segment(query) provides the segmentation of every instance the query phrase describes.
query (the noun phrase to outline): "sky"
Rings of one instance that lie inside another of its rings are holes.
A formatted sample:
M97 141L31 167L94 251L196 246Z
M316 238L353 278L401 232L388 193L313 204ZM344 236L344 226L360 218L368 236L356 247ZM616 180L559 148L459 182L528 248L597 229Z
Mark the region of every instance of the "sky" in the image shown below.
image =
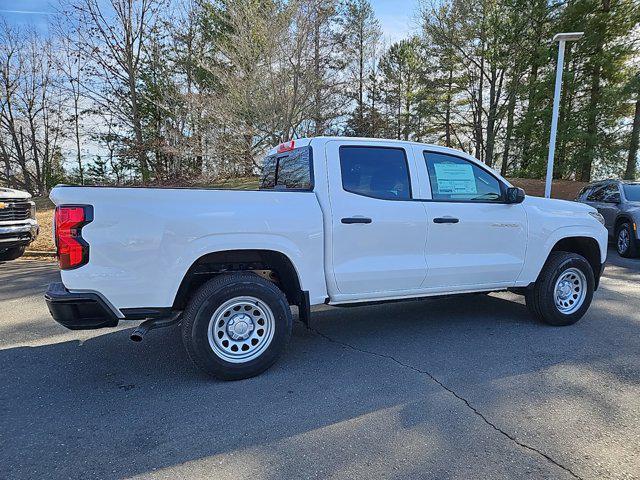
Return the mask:
M33 25L45 31L49 15L53 14L54 9L51 6L49 0L0 0L0 17L5 20L11 25Z
M386 47L394 42L407 37L416 30L416 19L419 0L370 0L383 30L383 40ZM48 28L48 23L52 15L56 15L57 0L0 0L0 22L5 19L9 25L23 27L31 26L42 32L46 32ZM94 154L101 151L99 146L89 144L82 150Z
M388 43L392 43L406 37L417 31L417 23L416 19L419 4L419 0L370 0L375 10L383 30L383 36Z
M385 41L391 43L406 37L416 30L415 25L415 17L418 7L418 0L370 0L381 24ZM48 17L53 14L55 1L47 0L0 0L0 17L6 19L10 25L33 25L42 30L46 30Z

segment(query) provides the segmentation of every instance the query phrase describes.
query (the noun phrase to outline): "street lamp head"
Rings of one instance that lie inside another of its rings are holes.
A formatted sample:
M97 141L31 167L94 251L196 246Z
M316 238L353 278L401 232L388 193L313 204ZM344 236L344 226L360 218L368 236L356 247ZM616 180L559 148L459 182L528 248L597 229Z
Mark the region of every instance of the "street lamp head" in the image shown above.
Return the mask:
M584 34L584 32L569 32L565 33L559 33L554 36L553 39L554 42L565 41L575 41L580 39Z

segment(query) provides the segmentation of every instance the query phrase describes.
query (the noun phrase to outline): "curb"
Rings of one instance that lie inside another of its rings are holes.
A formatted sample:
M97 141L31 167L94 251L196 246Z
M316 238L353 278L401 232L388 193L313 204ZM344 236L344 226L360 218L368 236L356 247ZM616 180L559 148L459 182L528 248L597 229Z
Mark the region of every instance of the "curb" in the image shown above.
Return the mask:
M24 252L23 257L38 258L49 258L57 256L55 251L34 251L28 250Z

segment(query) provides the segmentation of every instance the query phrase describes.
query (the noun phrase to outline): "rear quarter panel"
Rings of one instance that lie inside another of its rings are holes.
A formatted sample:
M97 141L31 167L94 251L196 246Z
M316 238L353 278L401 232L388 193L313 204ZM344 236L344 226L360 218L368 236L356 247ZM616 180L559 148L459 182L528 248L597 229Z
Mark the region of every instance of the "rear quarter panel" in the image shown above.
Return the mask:
M303 290L309 290L311 303L321 303L326 296L323 262L323 231L321 211L314 192L239 191L178 189L57 187L50 195L55 204L89 204L94 206L94 221L83 228L82 236L90 244L90 259L88 264L77 269L62 272L63 283L71 291L93 291L99 293L117 309L143 307L168 307L173 304L179 285L190 266L203 255L218 251L244 249L269 249L285 254L296 268Z

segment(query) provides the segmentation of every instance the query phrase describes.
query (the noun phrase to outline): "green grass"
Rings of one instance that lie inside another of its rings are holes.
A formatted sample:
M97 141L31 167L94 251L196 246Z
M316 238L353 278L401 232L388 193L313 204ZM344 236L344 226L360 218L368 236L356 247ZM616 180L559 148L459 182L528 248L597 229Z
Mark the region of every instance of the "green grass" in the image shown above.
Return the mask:
M213 187L218 188L238 190L254 190L258 189L259 185L259 177L241 177L239 178L235 178L224 180L218 182L214 182Z

